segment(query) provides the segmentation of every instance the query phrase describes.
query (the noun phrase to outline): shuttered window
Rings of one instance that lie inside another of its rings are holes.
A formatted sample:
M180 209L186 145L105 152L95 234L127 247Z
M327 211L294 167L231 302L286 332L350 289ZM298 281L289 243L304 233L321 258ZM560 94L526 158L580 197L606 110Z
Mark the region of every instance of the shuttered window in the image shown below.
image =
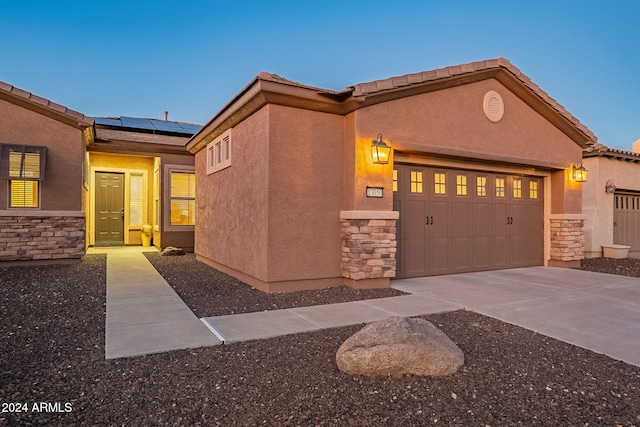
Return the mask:
M4 145L1 147L0 168L0 177L9 180L9 199L8 204L9 208L39 208L39 192L40 188L39 181L44 180L44 176L46 155L46 147L19 145Z

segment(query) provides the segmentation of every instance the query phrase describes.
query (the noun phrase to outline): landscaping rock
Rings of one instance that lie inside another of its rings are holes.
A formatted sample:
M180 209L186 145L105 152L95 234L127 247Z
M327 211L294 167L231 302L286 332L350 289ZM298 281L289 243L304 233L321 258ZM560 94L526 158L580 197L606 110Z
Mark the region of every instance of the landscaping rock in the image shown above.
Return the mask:
M371 323L345 341L337 351L336 360L339 369L345 373L369 376L390 376L396 378L408 374L423 376L443 376L455 373L464 364L464 353L446 335L431 323L421 318L408 318L393 317L380 321Z
M175 247L171 246L167 246L161 253L162 256L180 256L185 255L185 251L180 248Z

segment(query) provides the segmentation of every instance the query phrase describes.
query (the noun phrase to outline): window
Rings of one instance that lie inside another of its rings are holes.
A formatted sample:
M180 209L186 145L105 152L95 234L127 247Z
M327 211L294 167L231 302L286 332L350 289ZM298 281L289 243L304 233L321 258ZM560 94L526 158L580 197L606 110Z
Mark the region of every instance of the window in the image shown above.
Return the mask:
M460 196L466 196L467 194L467 176L465 175L457 175L456 178L456 194Z
M129 221L129 225L143 225L143 188L144 178L142 174L133 174L132 172L130 179L130 198Z
M488 196L487 195L487 178L482 176L478 176L476 179L477 191L477 196L484 197Z
M538 199L538 181L532 179L529 183L529 198L532 199Z
M231 135L231 129L229 129L213 141L207 145L207 174L211 174L213 173L231 166L231 150L232 146Z
M422 193L423 191L423 173L418 171L411 171L410 180L410 189L411 193Z
M191 225L195 225L195 173L181 172L172 171L170 174L170 225L174 226Z
M434 173L434 190L435 194L444 195L446 194L446 174L444 173Z
M393 187L393 192L397 192L398 190L398 172L397 170L393 170L393 184L392 189Z
M503 178L496 178L495 183L496 197L500 198L504 198L505 196L505 179Z
M514 179L513 182L513 198L519 199L522 198L522 180L520 179Z
M12 208L36 208L39 206L38 181L14 180L10 180L10 202L9 206Z
M39 181L43 181L44 177L46 154L46 147L29 146L19 145L6 145L2 147L0 162L0 176L4 179L9 180L9 208L39 208L39 192L40 188Z

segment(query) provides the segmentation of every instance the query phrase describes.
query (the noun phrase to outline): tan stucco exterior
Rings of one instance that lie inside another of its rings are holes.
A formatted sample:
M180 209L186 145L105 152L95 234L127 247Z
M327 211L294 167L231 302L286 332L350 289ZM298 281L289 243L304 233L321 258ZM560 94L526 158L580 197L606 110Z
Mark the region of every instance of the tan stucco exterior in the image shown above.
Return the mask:
M40 210L55 211L82 211L82 166L84 153L83 130L19 105L0 99L0 144L8 144L42 146L47 147L45 175L45 180L41 182L41 201ZM7 201L8 184L4 180L0 185L0 210L8 208Z
M545 191L545 263L571 264L581 257L581 251L572 251L570 257L561 255L553 230L582 226L581 185L571 180L570 167L581 159L582 149L596 138L560 106L509 65L500 62L447 71L442 79L437 74L411 75L356 86L338 94L312 88L268 74L259 75L188 142L187 147L196 157L198 212L196 223L196 253L198 258L267 292L288 291L346 284L354 287L366 282L367 287L387 286L395 268L387 260L394 260L397 211L393 212L393 163L445 164L465 169L505 171L543 177ZM232 166L207 175L207 146L231 128ZM393 149L392 159L386 166L371 163L371 142L380 132ZM483 111L483 98L488 91L498 92L504 100L504 116L498 121L490 121ZM351 256L369 247L372 238L383 258L379 263ZM383 198L366 197L366 187L383 187Z

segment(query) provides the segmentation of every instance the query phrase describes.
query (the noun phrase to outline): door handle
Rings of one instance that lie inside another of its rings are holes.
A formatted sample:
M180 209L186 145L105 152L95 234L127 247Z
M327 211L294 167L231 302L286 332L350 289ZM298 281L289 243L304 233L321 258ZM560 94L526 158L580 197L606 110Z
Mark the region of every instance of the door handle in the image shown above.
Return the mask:
M124 208L122 208L120 214L121 214L121 218L124 219Z
M426 221L425 225L433 225L433 216L426 216Z

